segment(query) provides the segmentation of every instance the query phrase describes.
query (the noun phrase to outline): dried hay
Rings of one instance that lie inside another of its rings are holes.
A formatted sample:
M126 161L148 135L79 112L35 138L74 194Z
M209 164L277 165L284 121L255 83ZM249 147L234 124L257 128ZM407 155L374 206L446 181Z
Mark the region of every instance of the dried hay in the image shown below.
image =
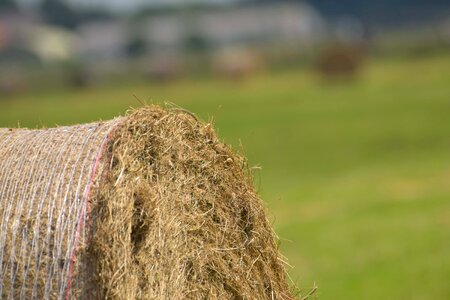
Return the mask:
M106 122L42 130L0 129L0 293L2 298L51 299L73 298L94 299L294 299L286 281L284 267L278 251L277 242L248 174L245 160L219 141L210 125L198 121L191 115L181 111L151 107L146 107L121 118Z

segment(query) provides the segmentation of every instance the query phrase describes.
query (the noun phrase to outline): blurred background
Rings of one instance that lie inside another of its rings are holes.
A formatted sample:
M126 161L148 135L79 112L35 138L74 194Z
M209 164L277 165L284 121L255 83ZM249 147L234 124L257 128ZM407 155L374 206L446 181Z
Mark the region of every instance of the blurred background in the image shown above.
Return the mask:
M267 205L284 254L288 258L290 278L304 294L316 284L320 287L314 297L321 299L450 299L450 0L349 0L269 1L209 0L197 1L163 0L0 0L0 126L37 128L106 119L123 114L128 108L142 106L137 99L149 103L171 103L193 111L205 120L212 120L225 142L244 153L254 168L255 184Z

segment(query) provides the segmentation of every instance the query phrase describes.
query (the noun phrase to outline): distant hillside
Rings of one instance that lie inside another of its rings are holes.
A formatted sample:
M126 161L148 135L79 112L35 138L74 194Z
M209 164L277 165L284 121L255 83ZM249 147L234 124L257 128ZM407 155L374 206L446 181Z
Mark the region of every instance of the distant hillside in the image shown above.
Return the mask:
M323 15L329 19L337 18L341 16L350 15L355 16L362 20L367 25L382 27L387 27L412 24L417 25L422 25L435 22L446 18L450 18L450 0L375 0L371 1L367 0L304 0L319 10Z

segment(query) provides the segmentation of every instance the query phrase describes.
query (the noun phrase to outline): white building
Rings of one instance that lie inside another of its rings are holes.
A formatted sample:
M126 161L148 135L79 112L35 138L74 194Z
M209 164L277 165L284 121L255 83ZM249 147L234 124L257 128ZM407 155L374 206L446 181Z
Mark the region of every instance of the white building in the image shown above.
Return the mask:
M283 2L274 3L250 4L202 8L191 11L177 11L149 17L141 25L143 38L154 48L181 48L188 38L194 36L203 40L212 47L217 47L256 44L267 44L282 43L286 45L306 46L311 45L323 39L325 34L326 26L324 19L309 5L303 3Z
M78 31L80 38L80 42L77 50L82 59L89 61L108 60L115 60L125 56L128 39L126 27L122 23L115 21L97 21L84 24L78 29Z

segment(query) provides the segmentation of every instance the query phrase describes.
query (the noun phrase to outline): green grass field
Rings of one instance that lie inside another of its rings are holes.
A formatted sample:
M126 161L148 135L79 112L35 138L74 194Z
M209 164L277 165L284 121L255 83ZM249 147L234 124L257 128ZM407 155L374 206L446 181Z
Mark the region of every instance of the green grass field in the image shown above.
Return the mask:
M24 126L39 127L90 121L120 115L130 106L140 107L133 94L150 103L172 102L196 113L206 120L213 118L220 135L236 148L241 144L252 165L262 166L262 171L255 172L255 183L266 202L276 230L282 241L282 250L292 266L291 277L302 289L307 290L315 283L319 286L318 299L450 299L450 54L411 60L378 60L368 62L362 76L354 82L326 83L309 70L289 71L263 75L239 83L205 79L183 81L159 86L155 84L121 84L78 91L64 90L25 95L11 99L0 99L0 126Z

